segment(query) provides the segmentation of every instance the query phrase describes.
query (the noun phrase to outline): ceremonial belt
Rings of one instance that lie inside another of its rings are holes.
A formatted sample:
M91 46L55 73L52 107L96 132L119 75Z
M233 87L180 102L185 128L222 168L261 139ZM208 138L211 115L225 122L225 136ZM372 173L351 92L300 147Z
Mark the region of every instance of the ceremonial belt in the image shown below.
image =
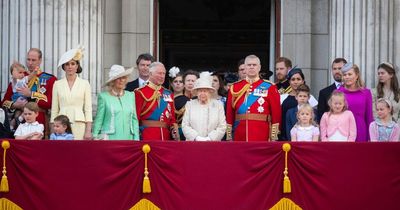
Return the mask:
M167 123L165 122L150 120L141 120L140 122L140 126L150 127L154 127L167 128L169 127Z
M235 120L251 120L262 121L266 121L270 122L271 120L271 119L270 115L262 114L255 114L249 113L247 114L236 114L236 116Z

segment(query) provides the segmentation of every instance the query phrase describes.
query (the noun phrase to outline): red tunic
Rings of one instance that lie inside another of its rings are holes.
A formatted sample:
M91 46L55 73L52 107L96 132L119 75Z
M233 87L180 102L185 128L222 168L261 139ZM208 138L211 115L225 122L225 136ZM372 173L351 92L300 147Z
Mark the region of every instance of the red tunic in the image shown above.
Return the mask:
M157 86L153 83L149 83L149 84L143 87L139 88L135 90L136 109L139 122L140 126L141 136L141 140L172 140L170 129L177 126L175 116L173 97L173 93L161 86ZM154 124L149 127L149 123ZM158 126L160 125L167 125L165 126Z
M227 133L227 139L231 139L233 136L233 140L238 141L255 141L276 140L279 129L279 125L281 121L281 117L280 96L276 86L272 83L266 80L260 79L251 84L245 80L242 80L232 85L228 94L226 116L228 126Z

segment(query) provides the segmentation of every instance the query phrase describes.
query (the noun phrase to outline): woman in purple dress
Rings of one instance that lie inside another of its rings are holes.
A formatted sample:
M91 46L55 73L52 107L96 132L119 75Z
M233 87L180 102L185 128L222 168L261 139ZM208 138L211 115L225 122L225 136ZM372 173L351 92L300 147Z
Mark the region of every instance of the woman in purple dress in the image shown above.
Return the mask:
M343 79L343 86L339 88L339 91L343 92L348 103L348 108L353 114L356 120L357 132L356 142L364 142L369 141L369 133L368 129L370 124L373 120L372 99L372 95L370 90L365 87L363 82L360 76L360 70L358 66L351 63L347 63L342 67Z

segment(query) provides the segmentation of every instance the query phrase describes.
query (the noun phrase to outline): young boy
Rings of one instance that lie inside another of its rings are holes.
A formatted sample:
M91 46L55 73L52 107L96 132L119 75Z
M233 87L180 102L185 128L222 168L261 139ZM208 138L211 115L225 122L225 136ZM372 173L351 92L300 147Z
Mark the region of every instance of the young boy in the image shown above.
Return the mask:
M36 140L41 140L43 136L44 126L36 121L36 117L38 116L39 109L38 105L34 102L29 102L25 105L24 109L23 114L25 121L25 123L20 124L14 134L15 138L15 139Z
M290 132L293 127L297 122L297 115L298 107L300 107L302 105L307 104L310 98L310 89L307 85L303 84L298 87L295 98L296 98L298 104L299 105L295 107L288 110L286 114L286 135L289 141L291 136Z

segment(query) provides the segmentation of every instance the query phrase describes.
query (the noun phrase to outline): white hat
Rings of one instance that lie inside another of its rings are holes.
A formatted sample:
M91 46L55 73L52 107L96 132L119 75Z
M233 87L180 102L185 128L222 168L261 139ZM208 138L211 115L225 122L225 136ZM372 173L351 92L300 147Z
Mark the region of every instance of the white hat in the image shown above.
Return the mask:
M82 46L78 46L77 48L69 50L62 55L59 61L58 66L59 67L60 67L64 64L70 61L71 60L80 61L82 59L83 55L84 47Z
M130 75L132 72L133 68L126 69L123 66L119 65L113 65L110 70L109 73L109 78L106 82L105 85L106 85L110 82L122 77Z
M179 68L174 66L175 67L172 67L169 71L169 76L170 78L174 78L179 74L180 70Z
M209 89L213 92L216 90L212 87L213 75L212 77L211 73L206 71L207 72L202 72L201 71L200 76L195 82L193 90L195 90L194 91L198 89Z

